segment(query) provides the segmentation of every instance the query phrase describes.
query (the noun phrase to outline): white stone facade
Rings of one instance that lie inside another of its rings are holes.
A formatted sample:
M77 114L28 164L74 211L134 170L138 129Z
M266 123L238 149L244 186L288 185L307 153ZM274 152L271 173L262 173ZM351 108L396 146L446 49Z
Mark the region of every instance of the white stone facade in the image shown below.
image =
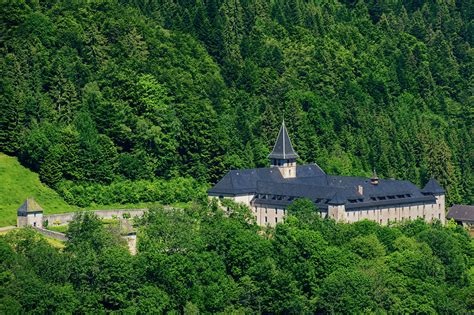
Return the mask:
M397 222L422 218L427 222L431 222L436 219L445 224L445 195L436 195L436 203L430 204L419 203L413 204L403 204L384 207L371 207L346 210L344 205L340 205L328 206L327 212L321 212L322 217L328 216L340 222L352 223L366 219L384 225ZM265 206L256 206L252 205L253 194L234 197L225 197L238 203L242 203L250 208L255 217L257 224L261 226L274 226L279 223L284 222L287 212L285 207Z
M43 213L41 212L30 212L23 216L17 216L17 226L20 227L29 226L41 228L43 227Z

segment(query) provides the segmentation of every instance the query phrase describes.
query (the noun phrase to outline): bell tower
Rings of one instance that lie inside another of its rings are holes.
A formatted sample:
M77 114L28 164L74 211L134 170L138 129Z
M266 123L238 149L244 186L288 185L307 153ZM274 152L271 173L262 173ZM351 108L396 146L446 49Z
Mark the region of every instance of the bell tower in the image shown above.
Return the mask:
M268 157L271 162L271 167L277 167L280 171L284 179L285 178L292 178L296 177L296 160L298 157L292 146L284 121L283 121L275 144L272 151Z

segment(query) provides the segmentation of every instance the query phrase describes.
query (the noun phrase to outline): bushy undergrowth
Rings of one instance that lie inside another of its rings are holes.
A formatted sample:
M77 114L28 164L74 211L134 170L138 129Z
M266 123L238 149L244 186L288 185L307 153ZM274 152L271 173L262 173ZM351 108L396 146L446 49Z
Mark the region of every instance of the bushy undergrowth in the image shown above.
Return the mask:
M180 177L168 180L158 179L152 180L124 181L114 182L108 185L93 183L80 184L69 181L62 182L58 187L58 192L68 203L82 207L87 207L93 204L124 204L148 202L158 202L164 204L168 204L180 202L187 202L193 200L206 198L206 186L191 178L182 178Z
M435 314L471 314L474 306L474 289L472 280L473 258L472 241L464 229L449 222L446 227L436 222L428 224L420 220L403 222L391 227L381 226L375 222L363 221L352 224L337 223L329 219L323 219L305 202L296 202L291 206L287 220L273 228L261 228L254 223L250 209L229 203L229 213L225 214L216 204L189 207L180 211L154 207L143 217L134 221L138 237L137 254L131 255L119 234L90 212L81 213L69 225L67 233L69 239L64 249L55 249L31 229L20 229L0 238L0 314L36 313L85 314L93 313L148 314Z

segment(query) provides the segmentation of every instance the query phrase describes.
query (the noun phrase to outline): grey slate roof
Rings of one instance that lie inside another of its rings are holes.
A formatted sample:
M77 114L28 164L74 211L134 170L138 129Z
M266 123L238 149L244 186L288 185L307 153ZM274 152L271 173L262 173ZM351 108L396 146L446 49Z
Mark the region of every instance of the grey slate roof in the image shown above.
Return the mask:
M328 204L331 205L342 205L346 204L347 197L346 199L341 192L336 192L333 197L329 200Z
M18 214L24 214L36 212L42 212L43 210L35 200L31 196L24 201L24 203L17 209Z
M408 181L388 179L380 179L377 185L371 184L371 179L362 177L339 176L327 175L317 164L297 165L296 178L283 178L277 167L250 169L229 171L215 186L208 190L209 196L222 196L255 195L253 205L273 205L288 206L295 198L308 198L314 201L317 207L323 211L327 208L328 204L345 204L346 210L354 210L379 206L420 203L436 203L433 193L428 193L421 190L415 185ZM358 186L362 187L362 195L358 193Z
M291 143L284 121L283 122L279 132L276 142L272 151L267 158L274 159L294 159L299 158L297 154L294 150Z
M445 192L445 191L438 183L435 179L431 178L422 190L423 193L432 194L444 194Z
M453 205L453 206L449 208L447 216L448 219L454 219L455 221L470 222L474 222L474 205Z

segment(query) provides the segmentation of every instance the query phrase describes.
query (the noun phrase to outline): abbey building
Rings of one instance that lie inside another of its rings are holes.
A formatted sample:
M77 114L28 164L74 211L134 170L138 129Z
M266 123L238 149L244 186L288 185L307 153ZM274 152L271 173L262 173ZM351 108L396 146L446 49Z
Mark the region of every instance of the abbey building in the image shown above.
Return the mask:
M364 219L372 220L384 225L393 222L410 219L422 218L428 222L438 218L444 225L445 219L445 190L432 178L422 190L407 180L380 179L374 174L371 178L327 175L317 164L297 165L296 160L298 156L293 148L284 123L283 122L272 152L268 157L271 162L271 167L230 171L212 188L208 190L209 197L222 198L229 198L247 205L253 211L258 224L272 226L283 221L286 214L286 209L296 198L307 198L313 201L323 217L330 217L343 222L354 222Z

